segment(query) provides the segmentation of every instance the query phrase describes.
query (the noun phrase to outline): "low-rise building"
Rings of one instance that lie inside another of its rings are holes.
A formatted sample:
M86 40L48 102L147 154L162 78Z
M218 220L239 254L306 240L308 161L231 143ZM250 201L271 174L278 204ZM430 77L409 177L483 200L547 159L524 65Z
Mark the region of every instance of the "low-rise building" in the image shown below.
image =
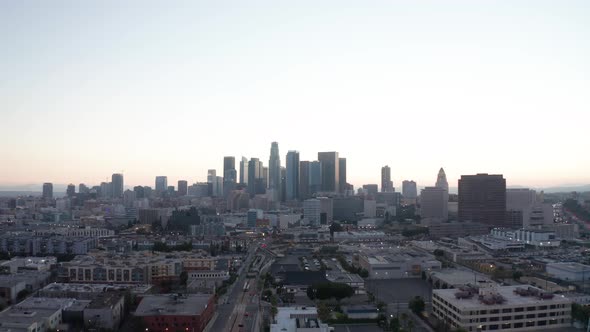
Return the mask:
M329 326L318 319L317 308L315 307L279 307L275 318L275 322L271 324L270 329L271 332L329 332L330 330Z
M491 284L485 287L463 287L459 289L441 289L433 290L433 315L447 324L453 329L461 328L467 331L484 331L491 330L514 331L536 331L546 329L556 329L569 327L571 323L571 305L572 301L564 296L544 292L536 287L504 286L498 286Z
M62 318L63 310L73 305L77 300L70 298L42 298L37 297L30 298L1 312L0 313L0 331L5 332L13 331L18 332L45 332L49 330L55 330L62 322Z
M577 281L590 280L590 266L578 263L572 262L557 262L555 263L548 263L546 266L546 272L552 277L566 281Z
M422 271L441 269L441 262L435 259L432 255L409 248L402 248L398 250L386 250L374 252L367 251L359 253L359 265L368 271L370 278L383 279L394 279L410 277L420 277Z
M187 294L182 296L170 294L164 294L162 295L150 295L143 298L135 312L135 316L141 317L146 327L150 331L162 332L179 330L188 331L202 332L212 317L215 310L215 296L212 294Z
M512 230L504 228L495 228L491 230L490 235L496 238L517 242L532 246L541 247L557 247L561 245L561 240L557 238L555 232L547 230L535 229L524 229Z

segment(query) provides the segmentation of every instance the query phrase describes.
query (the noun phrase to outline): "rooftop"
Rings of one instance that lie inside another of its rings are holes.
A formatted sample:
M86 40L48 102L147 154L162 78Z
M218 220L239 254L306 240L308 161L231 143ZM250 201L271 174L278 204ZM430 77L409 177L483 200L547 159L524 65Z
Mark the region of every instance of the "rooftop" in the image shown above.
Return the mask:
M185 316L200 315L202 311L206 308L212 295L210 294L189 294L180 296L172 294L165 294L161 295L149 295L144 297L138 307L135 313L136 316L180 315Z
M590 266L579 263L573 262L558 262L556 263L552 263L546 264L549 266L553 268L555 268L575 273L576 272L586 272L590 271Z
M556 295L550 299L543 299L538 296L522 296L515 293L515 290L520 289L534 289L540 293L544 293L541 289L530 286L497 286L495 289L495 294L499 295L504 299L504 303L487 305L480 301L478 294L476 294L470 298L463 298L457 299L456 294L461 291L457 289L441 289L433 290L433 295L436 294L441 298L455 306L460 310L470 310L483 307L490 308L533 305L550 304L563 303L567 304L572 302L562 295Z

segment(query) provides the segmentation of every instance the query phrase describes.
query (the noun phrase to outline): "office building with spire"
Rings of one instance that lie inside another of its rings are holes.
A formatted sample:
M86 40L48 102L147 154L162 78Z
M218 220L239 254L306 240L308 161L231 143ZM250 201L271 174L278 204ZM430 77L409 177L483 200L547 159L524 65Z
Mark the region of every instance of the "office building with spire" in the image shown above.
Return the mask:
M443 168L441 167L438 173L436 182L435 187L441 188L447 190L448 193L448 189L449 190L447 178L445 172Z

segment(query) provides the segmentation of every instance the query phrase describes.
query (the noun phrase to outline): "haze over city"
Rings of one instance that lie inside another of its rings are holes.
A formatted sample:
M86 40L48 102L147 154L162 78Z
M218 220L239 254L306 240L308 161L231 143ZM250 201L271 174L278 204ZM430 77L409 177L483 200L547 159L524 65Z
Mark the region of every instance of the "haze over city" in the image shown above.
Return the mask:
M536 187L590 183L590 145L586 133L590 100L588 32L590 11L585 1L551 2L547 1L503 2L373 2L368 5L342 1L312 2L187 2L159 3L102 1L98 2L5 2L0 5L0 77L1 142L0 185L11 186L46 182L98 184L112 173L124 171L127 185L152 184L155 175L167 175L172 182L182 178L192 182L205 180L207 169L222 169L222 156L255 157L268 161L271 140L279 142L283 161L288 150L300 150L302 160L314 160L318 151L337 151L348 160L348 179L355 187L379 181L380 167L390 165L395 185L406 179L415 179L419 185L432 185L438 168L444 167L452 187L461 174L483 172L504 174L509 184Z

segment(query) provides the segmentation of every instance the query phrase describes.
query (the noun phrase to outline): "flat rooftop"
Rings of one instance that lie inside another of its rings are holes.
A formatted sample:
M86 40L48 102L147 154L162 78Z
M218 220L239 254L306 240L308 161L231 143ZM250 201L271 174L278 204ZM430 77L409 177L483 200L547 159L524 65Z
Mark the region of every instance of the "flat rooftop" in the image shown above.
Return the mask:
M540 289L535 287L523 285L517 286L497 286L496 288L497 294L501 295L505 300L505 302L501 304L495 304L487 305L480 301L476 293L472 298L462 299L456 299L455 294L461 290L457 289L441 289L433 290L433 295L435 294L456 307L460 310L473 310L481 308L488 308L492 309L497 308L501 308L515 306L521 306L551 304L556 304L561 303L568 304L573 302L562 295L556 295L551 299L541 299L536 296L521 296L514 293L514 289L521 288L527 289L528 287L536 289L540 292L544 292Z
M573 262L559 262L557 263L551 263L547 264L549 267L563 270L569 272L575 273L577 272L581 273L582 272L586 272L590 271L590 266L579 263Z
M132 293L137 294L143 294L149 291L153 286L148 284L119 284L115 285L103 284L93 284L59 283L52 283L44 287L41 291L52 292L66 292L89 293L100 293L113 290L122 290L129 289Z
M461 270L452 268L454 269L443 269L435 271L430 274L433 278L436 278L448 284L453 285L460 285L475 284L475 282L487 281L487 282L491 281L488 277L479 273L475 273L472 271Z
M149 295L144 297L138 307L135 313L136 316L155 316L178 315L185 316L200 315L207 306L212 294L188 294L181 296L170 294L164 294L162 295Z

